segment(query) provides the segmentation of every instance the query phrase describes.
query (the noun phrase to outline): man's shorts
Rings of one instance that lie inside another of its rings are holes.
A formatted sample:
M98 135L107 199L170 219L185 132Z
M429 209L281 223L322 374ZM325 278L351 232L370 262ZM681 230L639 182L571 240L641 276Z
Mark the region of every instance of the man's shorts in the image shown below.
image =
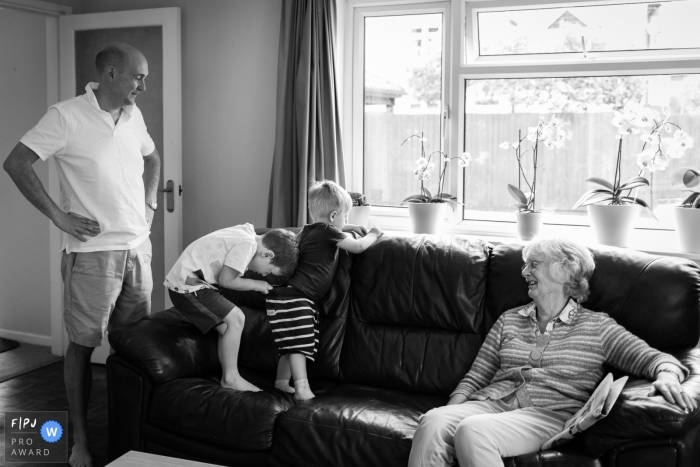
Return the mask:
M105 331L132 323L150 314L153 283L151 269L152 249L150 239L146 239L140 246L131 250L121 250L69 253L63 252L61 269L64 286L64 320L70 341L86 347L97 347L101 345Z
M223 296L216 290L206 288L195 291L197 292L180 293L169 290L169 295L173 304L178 311L182 314L203 333L205 334L215 327L222 323L224 319L236 306Z

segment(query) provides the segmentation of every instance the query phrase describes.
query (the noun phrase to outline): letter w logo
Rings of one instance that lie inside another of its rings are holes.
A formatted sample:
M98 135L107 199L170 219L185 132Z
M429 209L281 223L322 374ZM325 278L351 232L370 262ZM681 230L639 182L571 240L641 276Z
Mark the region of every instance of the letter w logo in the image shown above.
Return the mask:
M46 430L49 437L56 437L57 435L58 428L56 427L51 427L50 429L48 426Z

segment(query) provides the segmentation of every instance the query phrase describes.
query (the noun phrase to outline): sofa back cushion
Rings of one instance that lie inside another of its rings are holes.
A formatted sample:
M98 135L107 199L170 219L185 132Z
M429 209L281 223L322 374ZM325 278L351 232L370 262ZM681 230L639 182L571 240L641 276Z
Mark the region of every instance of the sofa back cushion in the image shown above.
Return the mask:
M590 281L590 296L582 306L594 311L606 312L620 324L655 348L662 350L696 346L700 337L700 270L695 263L681 258L657 256L630 250L601 247L590 248L597 266ZM487 318L492 321L505 311L516 306L530 302L525 282L519 272L522 265L522 245L504 245L495 246L492 253L486 298Z
M489 244L450 236L417 236L406 238L385 236L369 249L353 259L350 293L350 307L340 360L340 376L343 381L435 395L449 395L471 365L482 343L486 329L483 314L488 264Z

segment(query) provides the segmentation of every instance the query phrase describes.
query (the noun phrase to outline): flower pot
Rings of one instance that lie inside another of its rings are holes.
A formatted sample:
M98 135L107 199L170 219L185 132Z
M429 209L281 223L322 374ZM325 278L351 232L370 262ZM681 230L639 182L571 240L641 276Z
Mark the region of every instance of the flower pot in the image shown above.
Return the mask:
M522 240L529 241L539 234L543 221L542 212L516 211L516 224L518 237Z
M412 233L427 234L441 234L446 213L446 203L408 203L409 213L411 219L412 229Z
M599 244L626 248L628 245L629 238L634 226L634 223L639 214L641 206L637 205L604 205L595 204L587 206L589 218Z
M692 253L700 253L700 209L694 208L690 208L674 207L676 226L676 230L680 243L680 247L682 251Z
M370 215L371 206L353 206L350 211L348 215L348 224L359 225L367 227Z

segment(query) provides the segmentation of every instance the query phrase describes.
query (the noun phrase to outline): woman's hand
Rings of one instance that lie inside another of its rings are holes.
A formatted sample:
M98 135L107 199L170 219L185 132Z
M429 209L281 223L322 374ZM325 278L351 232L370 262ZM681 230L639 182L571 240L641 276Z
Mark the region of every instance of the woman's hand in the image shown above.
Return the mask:
M461 404L467 400L467 397L462 394L454 394L450 399L447 404L448 406L451 405Z
M692 411L697 408L697 404L693 398L686 394L681 385L678 375L674 373L666 371L660 371L657 375L656 379L652 384L652 389L648 395L651 397L661 394L667 402L678 405L686 411Z

